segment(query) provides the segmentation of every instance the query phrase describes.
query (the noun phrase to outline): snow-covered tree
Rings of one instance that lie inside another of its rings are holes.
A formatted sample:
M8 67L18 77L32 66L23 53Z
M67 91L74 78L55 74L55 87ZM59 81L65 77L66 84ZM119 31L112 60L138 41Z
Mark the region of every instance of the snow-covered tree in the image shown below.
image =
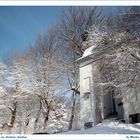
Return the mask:
M58 48L56 41L57 33L55 28L53 28L49 31L51 32L47 35L45 34L41 36L40 34L38 37L35 46L32 50L28 55L28 66L29 68L27 73L28 75L28 82L29 80L28 91L32 94L34 94L37 98L38 96L38 101L39 105L37 111L34 129L37 131L42 129L47 130L48 126L48 122L50 118L50 113L55 110L57 110L55 108L57 104L55 101L56 95L63 93L62 90L65 89L63 77L62 73L60 71L59 65L57 60L59 59L59 55L57 53L57 46Z
M48 126L48 132L52 133L61 132L68 130L68 123L69 125L68 120L69 122L68 116L68 112L64 101L62 102L58 102L58 98L55 104L54 109L51 113L49 122L48 123L49 128Z

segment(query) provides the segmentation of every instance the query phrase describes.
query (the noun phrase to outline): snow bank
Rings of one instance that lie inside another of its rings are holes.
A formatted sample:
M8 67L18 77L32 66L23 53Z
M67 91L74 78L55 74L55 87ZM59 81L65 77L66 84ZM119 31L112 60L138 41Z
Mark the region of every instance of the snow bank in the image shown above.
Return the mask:
M83 129L75 131L71 131L63 133L64 134L140 134L140 123L134 124L129 124L121 123L118 121L112 120L114 121L107 121L109 120L105 121L104 122L97 125L89 129Z

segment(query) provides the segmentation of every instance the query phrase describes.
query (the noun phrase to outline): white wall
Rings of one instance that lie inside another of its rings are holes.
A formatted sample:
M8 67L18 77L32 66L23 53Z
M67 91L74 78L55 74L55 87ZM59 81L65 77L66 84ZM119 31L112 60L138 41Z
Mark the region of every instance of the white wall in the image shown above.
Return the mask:
M81 109L80 113L81 119L81 124L83 127L84 123L88 122L92 121L90 122L95 122L94 118L95 119L96 118L92 115L94 114L95 116L94 109L95 111L94 106L95 101L94 103L93 101L93 89L92 84L93 86L92 77L92 64L91 64L84 66L80 68L80 89L81 95L80 93L81 98L80 98L81 100L80 101L81 107L80 105ZM89 93L91 94L88 94Z
M123 91L123 101L124 115L124 119L127 121L125 122L129 122L129 115L137 113L140 113L140 88L138 87L136 88L132 88L126 89L126 87Z

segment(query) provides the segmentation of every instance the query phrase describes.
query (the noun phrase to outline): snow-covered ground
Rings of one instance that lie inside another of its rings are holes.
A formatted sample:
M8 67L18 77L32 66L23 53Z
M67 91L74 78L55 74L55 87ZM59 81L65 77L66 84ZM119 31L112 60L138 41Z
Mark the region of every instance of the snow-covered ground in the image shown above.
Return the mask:
M75 131L71 131L63 133L64 134L140 134L140 123L134 124L129 124L121 123L118 121L114 119L109 119L105 120L101 123L100 123L97 125L89 129L83 129Z

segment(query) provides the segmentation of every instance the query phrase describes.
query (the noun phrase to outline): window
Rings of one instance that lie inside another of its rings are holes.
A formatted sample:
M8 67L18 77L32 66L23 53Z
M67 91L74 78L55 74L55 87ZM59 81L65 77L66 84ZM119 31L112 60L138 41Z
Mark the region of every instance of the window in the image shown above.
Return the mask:
M86 77L88 78L84 78L83 83L83 92L86 93L90 93L91 82L90 77Z
M91 96L90 98L91 92L91 81L90 77L86 77L85 79L84 77L83 84L83 91L84 105L84 112L87 112L85 113L90 114L91 110Z

